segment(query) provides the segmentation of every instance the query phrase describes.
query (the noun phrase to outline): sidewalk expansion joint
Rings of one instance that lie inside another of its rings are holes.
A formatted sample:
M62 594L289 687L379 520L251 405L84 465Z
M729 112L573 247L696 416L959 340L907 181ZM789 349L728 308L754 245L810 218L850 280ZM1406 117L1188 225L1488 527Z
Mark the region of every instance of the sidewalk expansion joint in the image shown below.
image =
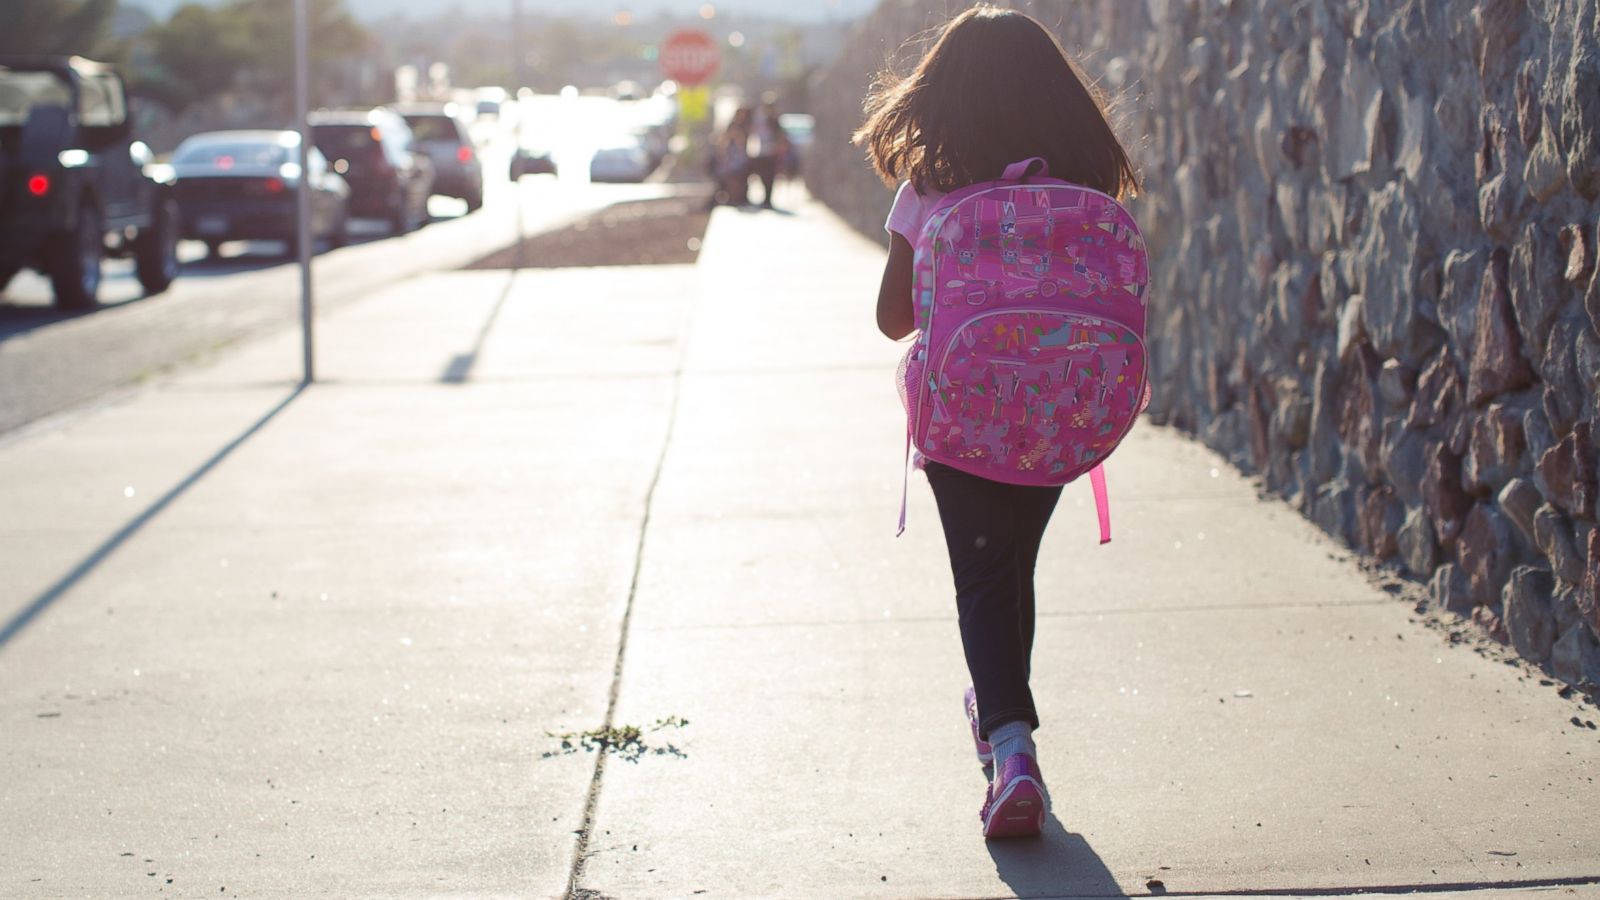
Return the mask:
M609 732L614 726L632 618L639 589L644 554L655 499L676 428L684 374L684 353L688 345L689 327L692 320L693 302L686 307L678 361L672 373L671 390L664 432L649 484L645 494L625 606L619 629L618 643L604 718L601 727L602 732ZM598 750L573 853L564 900L586 900L595 896L594 892L579 886L583 875L610 748L602 746Z

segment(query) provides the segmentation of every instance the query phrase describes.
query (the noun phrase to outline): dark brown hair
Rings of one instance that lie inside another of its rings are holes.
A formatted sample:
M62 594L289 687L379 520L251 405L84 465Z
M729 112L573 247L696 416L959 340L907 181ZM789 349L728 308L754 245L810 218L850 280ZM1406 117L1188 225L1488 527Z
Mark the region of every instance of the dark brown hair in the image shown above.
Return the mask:
M1051 175L1121 198L1138 190L1138 178L1129 157L1107 120L1105 100L1068 57L1056 39L1034 19L1020 12L979 4L953 19L910 76L899 78L887 71L880 75L866 102L867 119L854 136L855 143L866 146L871 163L888 184L907 178L917 190L947 192L976 182L999 178L1008 164L1034 156L1045 158Z

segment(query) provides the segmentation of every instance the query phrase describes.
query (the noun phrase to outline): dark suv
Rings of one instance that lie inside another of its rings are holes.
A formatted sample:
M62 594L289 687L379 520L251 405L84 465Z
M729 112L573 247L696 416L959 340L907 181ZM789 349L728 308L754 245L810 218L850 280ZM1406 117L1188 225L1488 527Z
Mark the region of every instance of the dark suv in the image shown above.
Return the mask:
M350 187L349 215L387 219L394 234L404 234L428 221L427 205L434 179L433 166L416 145L414 135L404 119L391 110L381 108L356 111L321 110L310 115L314 143L337 173L344 178Z
M35 269L51 278L57 307L82 310L95 306L104 256L133 256L139 280L148 294L164 291L177 275L177 208L169 187L149 178L143 168L153 160L149 147L133 138L123 81L108 67L79 58L36 58L0 56L0 288L23 266Z

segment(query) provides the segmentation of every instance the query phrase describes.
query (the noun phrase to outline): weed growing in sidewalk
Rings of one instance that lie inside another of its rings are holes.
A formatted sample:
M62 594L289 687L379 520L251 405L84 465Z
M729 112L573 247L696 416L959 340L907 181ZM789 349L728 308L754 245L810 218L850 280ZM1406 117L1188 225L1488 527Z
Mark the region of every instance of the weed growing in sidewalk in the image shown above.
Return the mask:
M547 731L545 736L560 740L562 749L543 752L541 758L568 755L582 751L597 752L610 752L627 761L636 762L644 755L686 757L685 753L670 742L659 746L650 746L644 736L668 728L682 728L689 724L688 720L672 714L647 726L627 725L604 727L578 732L558 733Z

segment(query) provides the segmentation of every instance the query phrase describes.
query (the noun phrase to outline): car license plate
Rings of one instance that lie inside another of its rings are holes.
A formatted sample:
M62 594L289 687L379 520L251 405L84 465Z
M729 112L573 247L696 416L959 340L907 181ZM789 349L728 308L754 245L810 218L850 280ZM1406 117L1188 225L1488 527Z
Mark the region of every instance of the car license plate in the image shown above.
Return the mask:
M198 219L196 223L196 229L201 235L214 236L226 234L228 227L228 221L226 217L220 216L205 216Z

